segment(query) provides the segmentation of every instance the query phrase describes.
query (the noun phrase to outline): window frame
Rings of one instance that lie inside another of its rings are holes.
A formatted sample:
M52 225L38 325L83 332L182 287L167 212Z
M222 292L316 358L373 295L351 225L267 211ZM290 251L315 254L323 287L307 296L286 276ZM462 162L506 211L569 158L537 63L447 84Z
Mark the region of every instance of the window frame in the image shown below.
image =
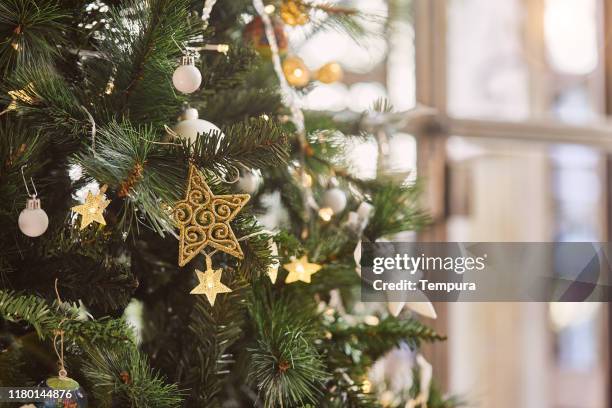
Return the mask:
M473 138L516 140L537 143L563 143L589 146L601 150L607 158L605 187L612 181L612 122L608 121L586 126L579 126L564 124L551 120L530 120L517 122L483 119L468 119L449 116L447 109L447 51L446 34L447 0L413 0L415 29L416 105L434 108L436 115L429 114L415 126L413 121L409 129L417 138L417 167L419 176L425 183L426 196L424 201L432 216L432 227L419 238L428 241L445 241L448 186L446 151L446 141L449 135L460 135ZM604 47L602 68L599 77L606 94L601 103L601 109L608 117L612 116L612 47ZM436 376L444 387L449 386L448 346L438 344L425 349L425 353L435 367ZM602 38L612 38L612 0L601 0ZM439 318L433 322L434 328L445 334L449 328L447 304L440 303L435 305ZM610 241L612 237L612 188L607 188L605 200L605 215L607 227L604 239ZM544 0L523 0L531 18L542 19L537 13L542 13ZM606 323L602 344L609 344L612 339L612 303L608 303ZM608 407L612 408L612 367L609 346L606 357L607 363ZM526 33L531 43L543 44L542 31L536 27L540 22L535 22ZM537 78L531 78L531 84L538 83ZM542 49L536 51L544 58Z

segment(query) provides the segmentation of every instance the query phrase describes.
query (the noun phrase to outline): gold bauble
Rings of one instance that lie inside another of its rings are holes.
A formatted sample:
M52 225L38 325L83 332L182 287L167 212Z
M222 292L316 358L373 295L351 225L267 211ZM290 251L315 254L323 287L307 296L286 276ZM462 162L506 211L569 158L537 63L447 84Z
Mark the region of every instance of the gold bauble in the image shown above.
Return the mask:
M310 73L308 69L302 59L296 56L290 56L285 58L282 65L283 71L287 80L289 84L295 87L304 87L309 83L310 79Z
M335 62L329 62L321 67L317 72L316 76L317 80L323 83L328 84L336 82L342 80L343 76L343 70L339 63Z
M280 9L280 15L282 20L288 25L293 26L303 25L309 22L310 20L308 12L308 8L305 4L300 1L286 0L282 2Z

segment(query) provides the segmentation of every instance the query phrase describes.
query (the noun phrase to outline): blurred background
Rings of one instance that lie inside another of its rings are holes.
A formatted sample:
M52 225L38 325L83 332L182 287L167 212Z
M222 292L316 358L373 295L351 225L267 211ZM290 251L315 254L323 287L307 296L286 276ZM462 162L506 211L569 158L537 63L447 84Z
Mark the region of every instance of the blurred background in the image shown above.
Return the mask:
M328 29L307 38L297 31L289 34L299 39L294 50L312 70L334 60L341 64L345 73L343 82L316 86L305 99L307 109L359 113L381 98L388 98L398 112L411 110L401 128L394 128L380 149L375 143L356 145L351 154L356 172L373 177L382 167L411 181L418 177L426 187L424 201L433 216L433 225L418 238L433 241L608 241L612 232L612 193L608 187L612 174L612 63L612 0L355 0L343 2L386 19L379 36L356 42ZM612 408L612 388L610 354L612 309L609 304L585 303L460 303L435 305L439 318L431 323L450 338L426 353L434 368L434 375L450 393L459 394L473 406L503 408ZM563 254L559 254L559 265L563 265Z

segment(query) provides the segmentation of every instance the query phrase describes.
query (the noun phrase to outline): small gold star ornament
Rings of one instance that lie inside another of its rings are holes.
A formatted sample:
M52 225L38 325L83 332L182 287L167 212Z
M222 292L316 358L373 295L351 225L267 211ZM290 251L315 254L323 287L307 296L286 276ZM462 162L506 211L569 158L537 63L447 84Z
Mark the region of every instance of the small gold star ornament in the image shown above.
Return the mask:
M295 282L300 281L307 283L311 283L311 276L320 270L322 266L318 264L308 262L307 256L305 255L298 259L293 258L291 262L283 265L283 266L289 273L285 281L287 284Z
M209 246L233 256L242 259L243 252L229 224L249 200L251 195L245 194L221 195L215 196L206 183L203 175L194 165L190 164L187 189L185 199L177 202L173 209L174 220L180 230L179 245L179 257L178 262L179 266L184 266L205 248Z
M107 185L103 185L97 194L93 194L89 190L84 204L78 205L71 208L75 213L82 215L80 229L82 230L95 221L102 225L107 225L103 216L103 212L111 201L105 199L105 193L107 189Z
M207 268L205 272L202 272L196 269L195 271L198 277L199 283L190 293L193 294L205 295L212 307L213 307L218 294L232 292L230 288L221 283L222 269L212 270L212 261L208 256L206 259Z

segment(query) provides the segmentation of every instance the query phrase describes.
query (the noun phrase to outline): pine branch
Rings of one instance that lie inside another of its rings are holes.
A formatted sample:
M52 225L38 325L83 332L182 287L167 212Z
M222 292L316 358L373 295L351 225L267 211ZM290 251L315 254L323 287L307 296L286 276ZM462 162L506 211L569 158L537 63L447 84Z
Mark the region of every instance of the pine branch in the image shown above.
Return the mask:
M193 37L199 31L189 23L189 0L152 0L147 2L132 0L121 3L121 8L115 7L109 12L108 23L105 29L101 30L97 47L99 57L92 60L87 67L93 72L99 71L95 64L100 64L99 58L103 59L104 64L112 64L113 69L108 78L108 90L103 99L108 111L116 112L115 117L127 116L132 121L138 123L148 123L160 126L168 121L178 110L183 98L175 93L170 78L181 54L179 45Z
M0 3L0 74L7 77L17 68L50 63L52 59L58 55L58 45L65 43L63 32L66 28L67 13L58 6L57 2L51 1L19 0L6 0Z
M70 142L63 146L68 154L75 148L76 143L83 135L88 133L90 125L78 99L71 87L53 67L48 65L36 65L32 66L24 66L17 71L1 85L0 101L8 105L12 103L16 110L30 126L43 130L45 137L56 143Z
M122 320L103 319L93 320L78 320L78 311L74 308L66 309L61 313L53 309L42 299L35 296L18 295L12 292L0 291L0 317L12 322L23 323L33 327L40 338L52 338L59 327L64 330L66 339L77 342L82 345L88 344L107 345L107 346L125 344L132 341L132 332Z
M201 112L205 112L205 119L220 126L234 123L246 120L250 117L255 117L266 115L273 117L276 112L280 109L281 105L280 95L274 90L263 90L249 88L245 89L221 89L207 96L202 104L195 102L190 103ZM228 111L228 105L232 108Z
M5 197L0 202L0 216L14 217L16 215L15 200L19 198L25 199L26 193L23 187L20 170L23 165L29 165L23 170L26 178L32 177L45 163L42 153L45 145L38 132L11 116L10 119L0 122L0 158L0 197ZM9 242L1 246L8 249ZM5 237L1 235L0 242L3 242Z
M210 306L204 297L198 297L194 305L188 324L189 340L182 351L180 358L176 363L176 371L180 377L181 383L190 388L189 401L197 406L204 406L209 407L220 406L219 395L223 385L223 379L229 373L234 361L234 357L229 351L230 347L237 341L242 333L244 313L243 297L247 284L239 279L235 279L231 269L225 269L223 282L232 289L232 292L218 296L214 306Z
M244 259L238 264L238 273L241 278L248 282L254 281L267 274L268 269L273 261L268 243L270 237L268 234L264 234L255 217L240 214L233 223L234 229L239 236L251 236L250 238L241 242L244 254Z
M109 313L126 306L138 285L136 278L132 275L127 258L121 258L113 248L115 241L101 231L92 229L80 233L71 229L66 230L63 225L58 228L47 232L35 242L24 239L19 252L10 258L17 272L10 275L10 287L16 290L21 290L35 293L48 299L55 299L54 280L58 278L60 291L66 301L80 301L93 313ZM40 275L37 279L32 279L33 270ZM83 285L82 281L87 281L89 285Z
M418 230L429 221L427 214L421 209L419 199L421 189L419 184L407 186L400 185L394 182L383 179L364 184L371 193L372 203L374 207L374 213L364 233L367 238L373 242L380 237L387 236L400 232Z
M250 313L255 322L257 341L249 350L251 357L247 381L259 391L265 407L288 406L298 406L308 403L313 403L320 395L321 384L327 377L322 360L313 343L316 336L302 302L293 301L294 311L290 299L273 300L270 295L259 289L257 298L251 298Z
M150 126L135 127L129 121L125 120L120 123L113 121L98 130L97 137L97 147L95 151L91 150L77 154L73 163L79 164L87 175L101 183L106 184L118 195L120 206L111 208L115 213L114 220L119 230L128 232L142 224L150 227L161 234L171 225L169 214L163 206L176 202L179 198L180 190L177 186L185 185L186 167L177 165L173 157L169 156L164 145L158 143L162 136Z
M255 67L255 63L259 62L259 58L255 51L237 42L233 42L227 54L219 53L206 53L201 56L202 60L201 68L202 76L202 85L196 97L203 97L207 99L222 91L236 91L238 87L243 87L248 76ZM214 104L208 103L210 108L214 108Z
M427 408L450 408L469 407L468 403L460 398L455 396L448 397L441 391L436 383L433 383L431 386L429 399L427 403Z
M337 347L341 349L343 344L349 344L367 356L373 361L380 357L393 348L398 346L403 343L407 344L412 348L418 348L422 342L431 342L445 340L445 337L441 336L431 329L414 319L400 320L390 317L381 320L378 325L373 326L362 323L352 326L348 325L343 319L337 319L327 327L331 334L330 342L333 342L332 347Z
M91 386L91 390L98 405L102 408L121 406L137 408L171 408L183 406L182 401L184 396L176 384L167 384L164 378L150 368L147 359L134 345L118 349L108 350L101 350L97 348L87 348L87 357L84 364L83 372Z
M334 113L319 111L304 111L306 129L309 134L318 133L316 131L333 129L349 138L352 135L358 135L361 133L360 122L362 115L354 114L358 117L353 120L348 120L344 119L345 113Z
M200 136L195 145L184 144L179 147L168 147L163 143L158 142L163 137L149 126L134 127L128 120L121 123L112 122L98 131L96 151L91 150L77 155L74 162L82 166L86 174L101 183L109 185L112 190L119 190L122 205L116 217L118 226L122 231L129 231L139 223L145 223L161 234L171 225L168 213L162 205L176 202L180 198L181 190L176 188L185 184L186 166L177 167L176 162L187 163L191 154L195 163L215 175L220 176L233 173L232 169L242 166L258 168L282 164L286 158L285 136L273 122L262 119L256 119L224 128L225 137L215 134ZM138 211L141 218L134 218Z
M222 132L225 136L214 132L210 134L200 136L194 145L190 146L193 150L191 155L198 166L218 174L223 174L230 168L242 165L251 168L269 168L284 165L288 157L287 152L287 137L283 130L272 121L264 118L257 118L231 125L222 128ZM188 157L189 149L183 153Z
M318 406L322 408L382 408L374 394L364 392L363 384L352 379L344 370L339 369L334 371L332 379L325 385L328 391L323 399L320 401Z

